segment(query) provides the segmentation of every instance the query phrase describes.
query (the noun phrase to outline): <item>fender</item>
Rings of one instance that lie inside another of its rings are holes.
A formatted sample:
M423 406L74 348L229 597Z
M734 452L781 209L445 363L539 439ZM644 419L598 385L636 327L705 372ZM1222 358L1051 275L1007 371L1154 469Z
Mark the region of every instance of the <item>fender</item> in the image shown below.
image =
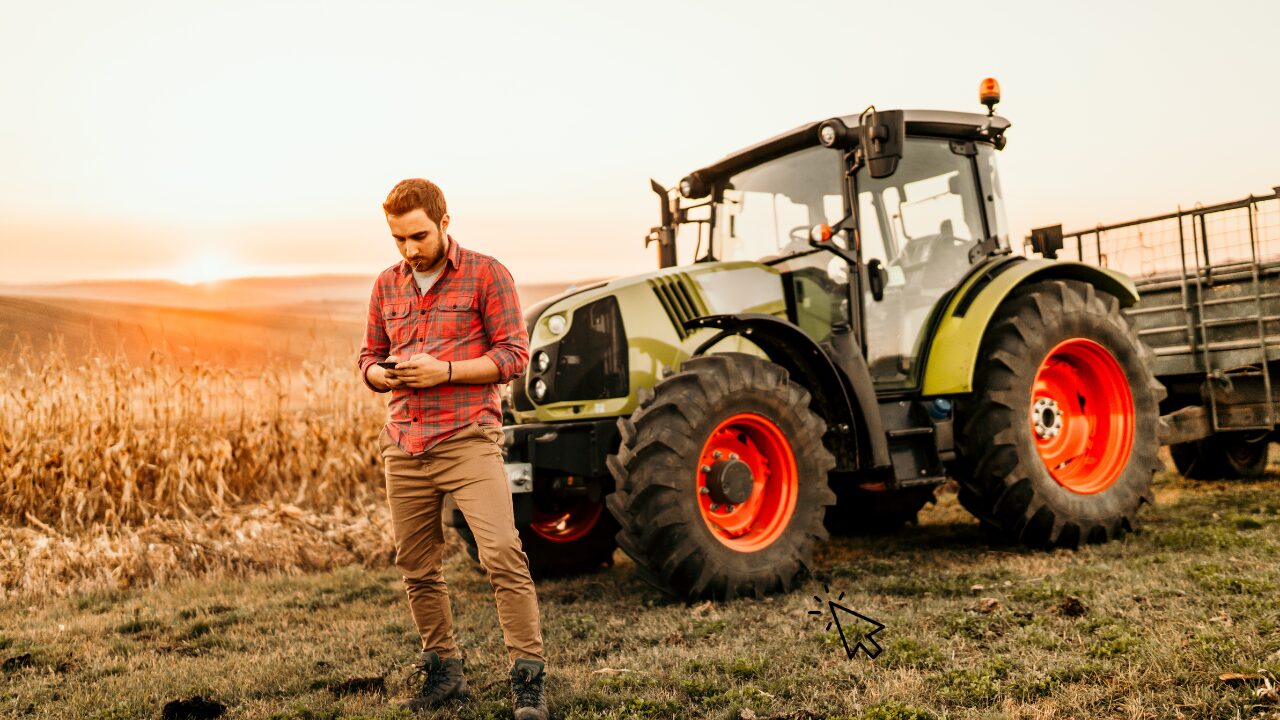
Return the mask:
M1018 286L1031 282L1052 279L1072 279L1086 282L1117 297L1122 307L1133 306L1139 299L1134 282L1128 276L1106 269L1076 261L1056 261L1005 256L989 262L982 271L971 273L965 283L952 294L930 341L922 386L923 396L961 394L971 392L974 371L980 346L986 329L1000 304Z
M726 336L741 335L760 348L771 361L786 369L790 376L810 391L820 412L834 429L843 424L856 440L861 427L870 446L872 467L889 468L891 463L873 385L861 350L853 343L855 357L845 365L837 361L834 348L825 348L787 320L765 313L739 313L696 317L684 322L684 327L691 331L702 327L719 328L719 332L698 346L691 355L699 356ZM859 460L855 446L853 467L857 467ZM846 337L852 342L852 335Z

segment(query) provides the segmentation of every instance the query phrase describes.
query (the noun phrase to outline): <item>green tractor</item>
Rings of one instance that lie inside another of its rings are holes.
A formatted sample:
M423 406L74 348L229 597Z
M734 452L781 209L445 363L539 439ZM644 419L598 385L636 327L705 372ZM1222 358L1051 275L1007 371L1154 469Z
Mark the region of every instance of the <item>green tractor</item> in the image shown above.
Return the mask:
M959 481L959 502L994 533L1037 547L1104 542L1132 528L1157 468L1159 404L1166 391L1151 373L1151 355L1121 310L1138 299L1129 277L1084 263L1028 259L1010 251L995 160L1009 126L988 96L988 114L867 108L863 113L810 123L735 153L688 175L670 192L654 181L663 219L645 241L656 244L660 269L571 290L527 308L530 366L510 387L506 453L517 521L532 570L538 575L586 572L611 561L617 546L634 560L637 574L670 596L725 598L788 591L811 566L814 543L835 534L890 530L912 521L948 477ZM445 516L476 554L474 540L456 509ZM677 241L693 244L689 263L677 262Z

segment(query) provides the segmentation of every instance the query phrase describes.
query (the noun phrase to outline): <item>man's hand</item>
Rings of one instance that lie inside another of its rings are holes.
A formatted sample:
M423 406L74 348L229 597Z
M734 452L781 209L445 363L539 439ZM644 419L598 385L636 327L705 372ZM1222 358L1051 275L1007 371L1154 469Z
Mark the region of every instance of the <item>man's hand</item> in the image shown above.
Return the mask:
M426 388L441 384L447 380L449 375L449 364L426 353L416 353L407 361L399 362L394 373L407 387Z
M376 364L372 364L368 369L366 374L371 384L382 389L392 389L400 387L404 384L403 379L397 371L393 370L388 370ZM399 362L401 359L394 355L389 355L385 361L394 362Z

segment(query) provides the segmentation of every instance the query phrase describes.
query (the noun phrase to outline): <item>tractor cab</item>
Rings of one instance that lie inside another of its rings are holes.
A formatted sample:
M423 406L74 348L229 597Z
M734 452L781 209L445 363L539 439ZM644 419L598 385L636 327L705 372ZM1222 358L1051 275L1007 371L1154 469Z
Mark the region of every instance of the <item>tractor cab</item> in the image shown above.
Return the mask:
M727 157L686 177L670 198L664 193L664 221L673 221L683 242L694 242L694 262L749 260L773 266L782 273L788 318L818 343L847 326L856 334L877 389L908 389L920 385L922 350L934 309L978 263L1010 251L994 155L1003 145L1007 120L993 115L932 111L876 111L872 107L862 114L808 124ZM651 238L674 243L675 234L658 227Z

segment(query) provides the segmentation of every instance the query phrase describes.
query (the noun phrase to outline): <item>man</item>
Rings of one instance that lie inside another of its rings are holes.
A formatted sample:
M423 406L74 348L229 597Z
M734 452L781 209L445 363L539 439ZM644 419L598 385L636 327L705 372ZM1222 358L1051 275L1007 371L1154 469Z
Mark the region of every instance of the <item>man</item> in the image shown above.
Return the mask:
M501 451L503 435L498 385L522 375L528 360L528 338L511 274L495 258L463 248L447 233L449 218L444 197L437 185L419 178L397 183L382 206L402 261L381 272L372 290L364 342L357 361L365 383L375 392L391 392L388 421L379 437L396 548L396 565L403 577L410 608L421 638L421 689L403 707L417 711L468 695L461 654L452 634L452 616L447 587L441 571L444 544L441 509L443 495L450 492L476 538L480 562L493 587L509 661L516 720L545 720L547 716L543 687L545 661L536 594L514 522L512 502ZM395 362L393 370L377 365L379 361Z

